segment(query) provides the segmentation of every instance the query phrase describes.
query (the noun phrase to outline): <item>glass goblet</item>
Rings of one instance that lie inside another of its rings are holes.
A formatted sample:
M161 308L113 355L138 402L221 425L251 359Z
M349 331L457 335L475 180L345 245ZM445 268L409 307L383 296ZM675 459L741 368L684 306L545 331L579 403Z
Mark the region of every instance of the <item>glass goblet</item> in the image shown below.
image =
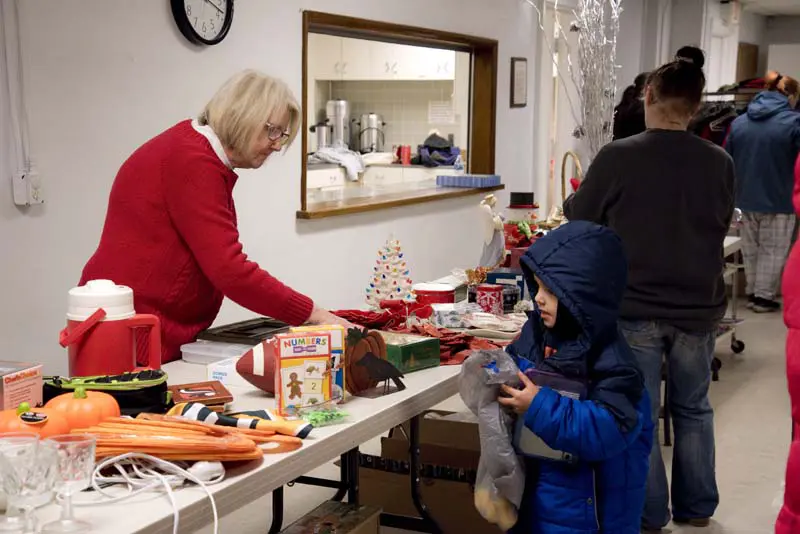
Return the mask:
M62 505L61 519L44 525L41 532L45 534L82 532L91 530L91 525L74 517L72 502L72 496L86 488L91 484L91 479L95 464L96 440L94 436L83 434L68 434L50 437L44 441L53 445L57 455L57 467L56 485Z
M0 527L0 531L31 531L36 532L36 522L32 513L36 506L50 501L55 480L56 455L53 447L41 444L37 435L23 434L9 435L0 436L0 480L7 497L9 509L23 510L23 517L7 516L4 526Z

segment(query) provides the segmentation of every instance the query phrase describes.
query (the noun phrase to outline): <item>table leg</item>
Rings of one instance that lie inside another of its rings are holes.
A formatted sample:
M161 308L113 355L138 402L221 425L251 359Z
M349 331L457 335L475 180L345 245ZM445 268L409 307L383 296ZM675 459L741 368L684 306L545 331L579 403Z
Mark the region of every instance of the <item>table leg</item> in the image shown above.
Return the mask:
M419 515L418 517L410 517L384 513L381 517L381 526L432 534L443 534L442 530L430 515L426 506L421 500L420 485L421 481L419 456L420 456L419 434L420 416L416 416L410 420L409 446L409 477L411 488L411 495L412 501Z
M410 464L411 486L411 494L414 505L418 512L423 525L427 526L432 534L439 534L441 531L435 521L430 515L426 505L421 501L420 486L421 481L419 460L420 452L419 437L420 416L418 415L411 419L410 424Z
M350 470L349 468L350 458L349 452L340 456L340 483L337 492L331 499L340 503L348 493L349 487L349 476Z
M269 530L269 534L277 534L281 531L283 522L284 502L284 488L282 486L272 491L272 523Z
M359 505L359 452L358 447L349 451L343 457L348 457L347 493L348 503L350 504Z

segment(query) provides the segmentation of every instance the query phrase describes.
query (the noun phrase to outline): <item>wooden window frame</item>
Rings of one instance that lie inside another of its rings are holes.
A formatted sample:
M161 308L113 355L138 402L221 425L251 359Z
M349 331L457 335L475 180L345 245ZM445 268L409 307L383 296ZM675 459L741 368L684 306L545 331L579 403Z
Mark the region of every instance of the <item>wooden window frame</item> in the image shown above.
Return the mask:
M302 79L302 103L304 111L308 105L308 33L315 33L393 43L446 49L470 53L472 58L472 75L470 93L470 119L468 154L470 172L476 174L495 174L495 156L498 56L498 41L490 39L437 30L370 20L313 11L303 11ZM307 193L308 114L303 112L302 141L301 209L297 213L297 219L313 219L369 211L482 193L486 191L502 189L503 186L469 189L444 188L438 191L399 193L370 198L361 198L343 202L315 203L316 209L308 211Z

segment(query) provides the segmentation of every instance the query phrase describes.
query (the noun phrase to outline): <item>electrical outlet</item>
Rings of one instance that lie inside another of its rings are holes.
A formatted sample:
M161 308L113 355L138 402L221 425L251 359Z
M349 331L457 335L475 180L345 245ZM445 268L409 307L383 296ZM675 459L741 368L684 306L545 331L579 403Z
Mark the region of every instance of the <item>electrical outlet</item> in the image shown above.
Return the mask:
M14 203L19 206L27 206L40 204L44 203L44 195L41 178L38 172L34 170L29 170L31 171L18 173L13 179L12 187Z
M36 170L32 170L27 174L28 196L28 205L44 204L44 193L40 174Z

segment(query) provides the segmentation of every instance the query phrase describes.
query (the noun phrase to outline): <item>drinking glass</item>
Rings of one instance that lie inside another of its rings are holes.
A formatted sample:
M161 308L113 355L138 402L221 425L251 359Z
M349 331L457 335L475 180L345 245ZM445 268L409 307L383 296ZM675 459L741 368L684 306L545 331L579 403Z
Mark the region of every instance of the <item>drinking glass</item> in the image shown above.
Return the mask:
M6 494L9 509L23 510L23 518L7 516L0 530L5 531L28 531L36 532L36 522L32 513L36 506L45 502L49 502L55 481L56 469L56 452L54 447L40 442L38 436L28 434L0 435L0 478L3 490Z
M61 519L44 525L41 532L45 534L82 532L91 530L91 524L74 518L72 503L72 496L86 488L91 484L91 479L95 464L96 440L94 436L83 434L68 434L48 438L45 442L52 444L57 452L57 469L56 486L62 505Z
M7 497L6 513L0 520L0 532L24 532L24 519L19 515L14 499L20 489L20 479L11 471L8 462L0 460L0 489ZM32 449L38 446L38 435L29 433L6 433L0 435L0 456L5 450L9 456L24 456L33 454Z

